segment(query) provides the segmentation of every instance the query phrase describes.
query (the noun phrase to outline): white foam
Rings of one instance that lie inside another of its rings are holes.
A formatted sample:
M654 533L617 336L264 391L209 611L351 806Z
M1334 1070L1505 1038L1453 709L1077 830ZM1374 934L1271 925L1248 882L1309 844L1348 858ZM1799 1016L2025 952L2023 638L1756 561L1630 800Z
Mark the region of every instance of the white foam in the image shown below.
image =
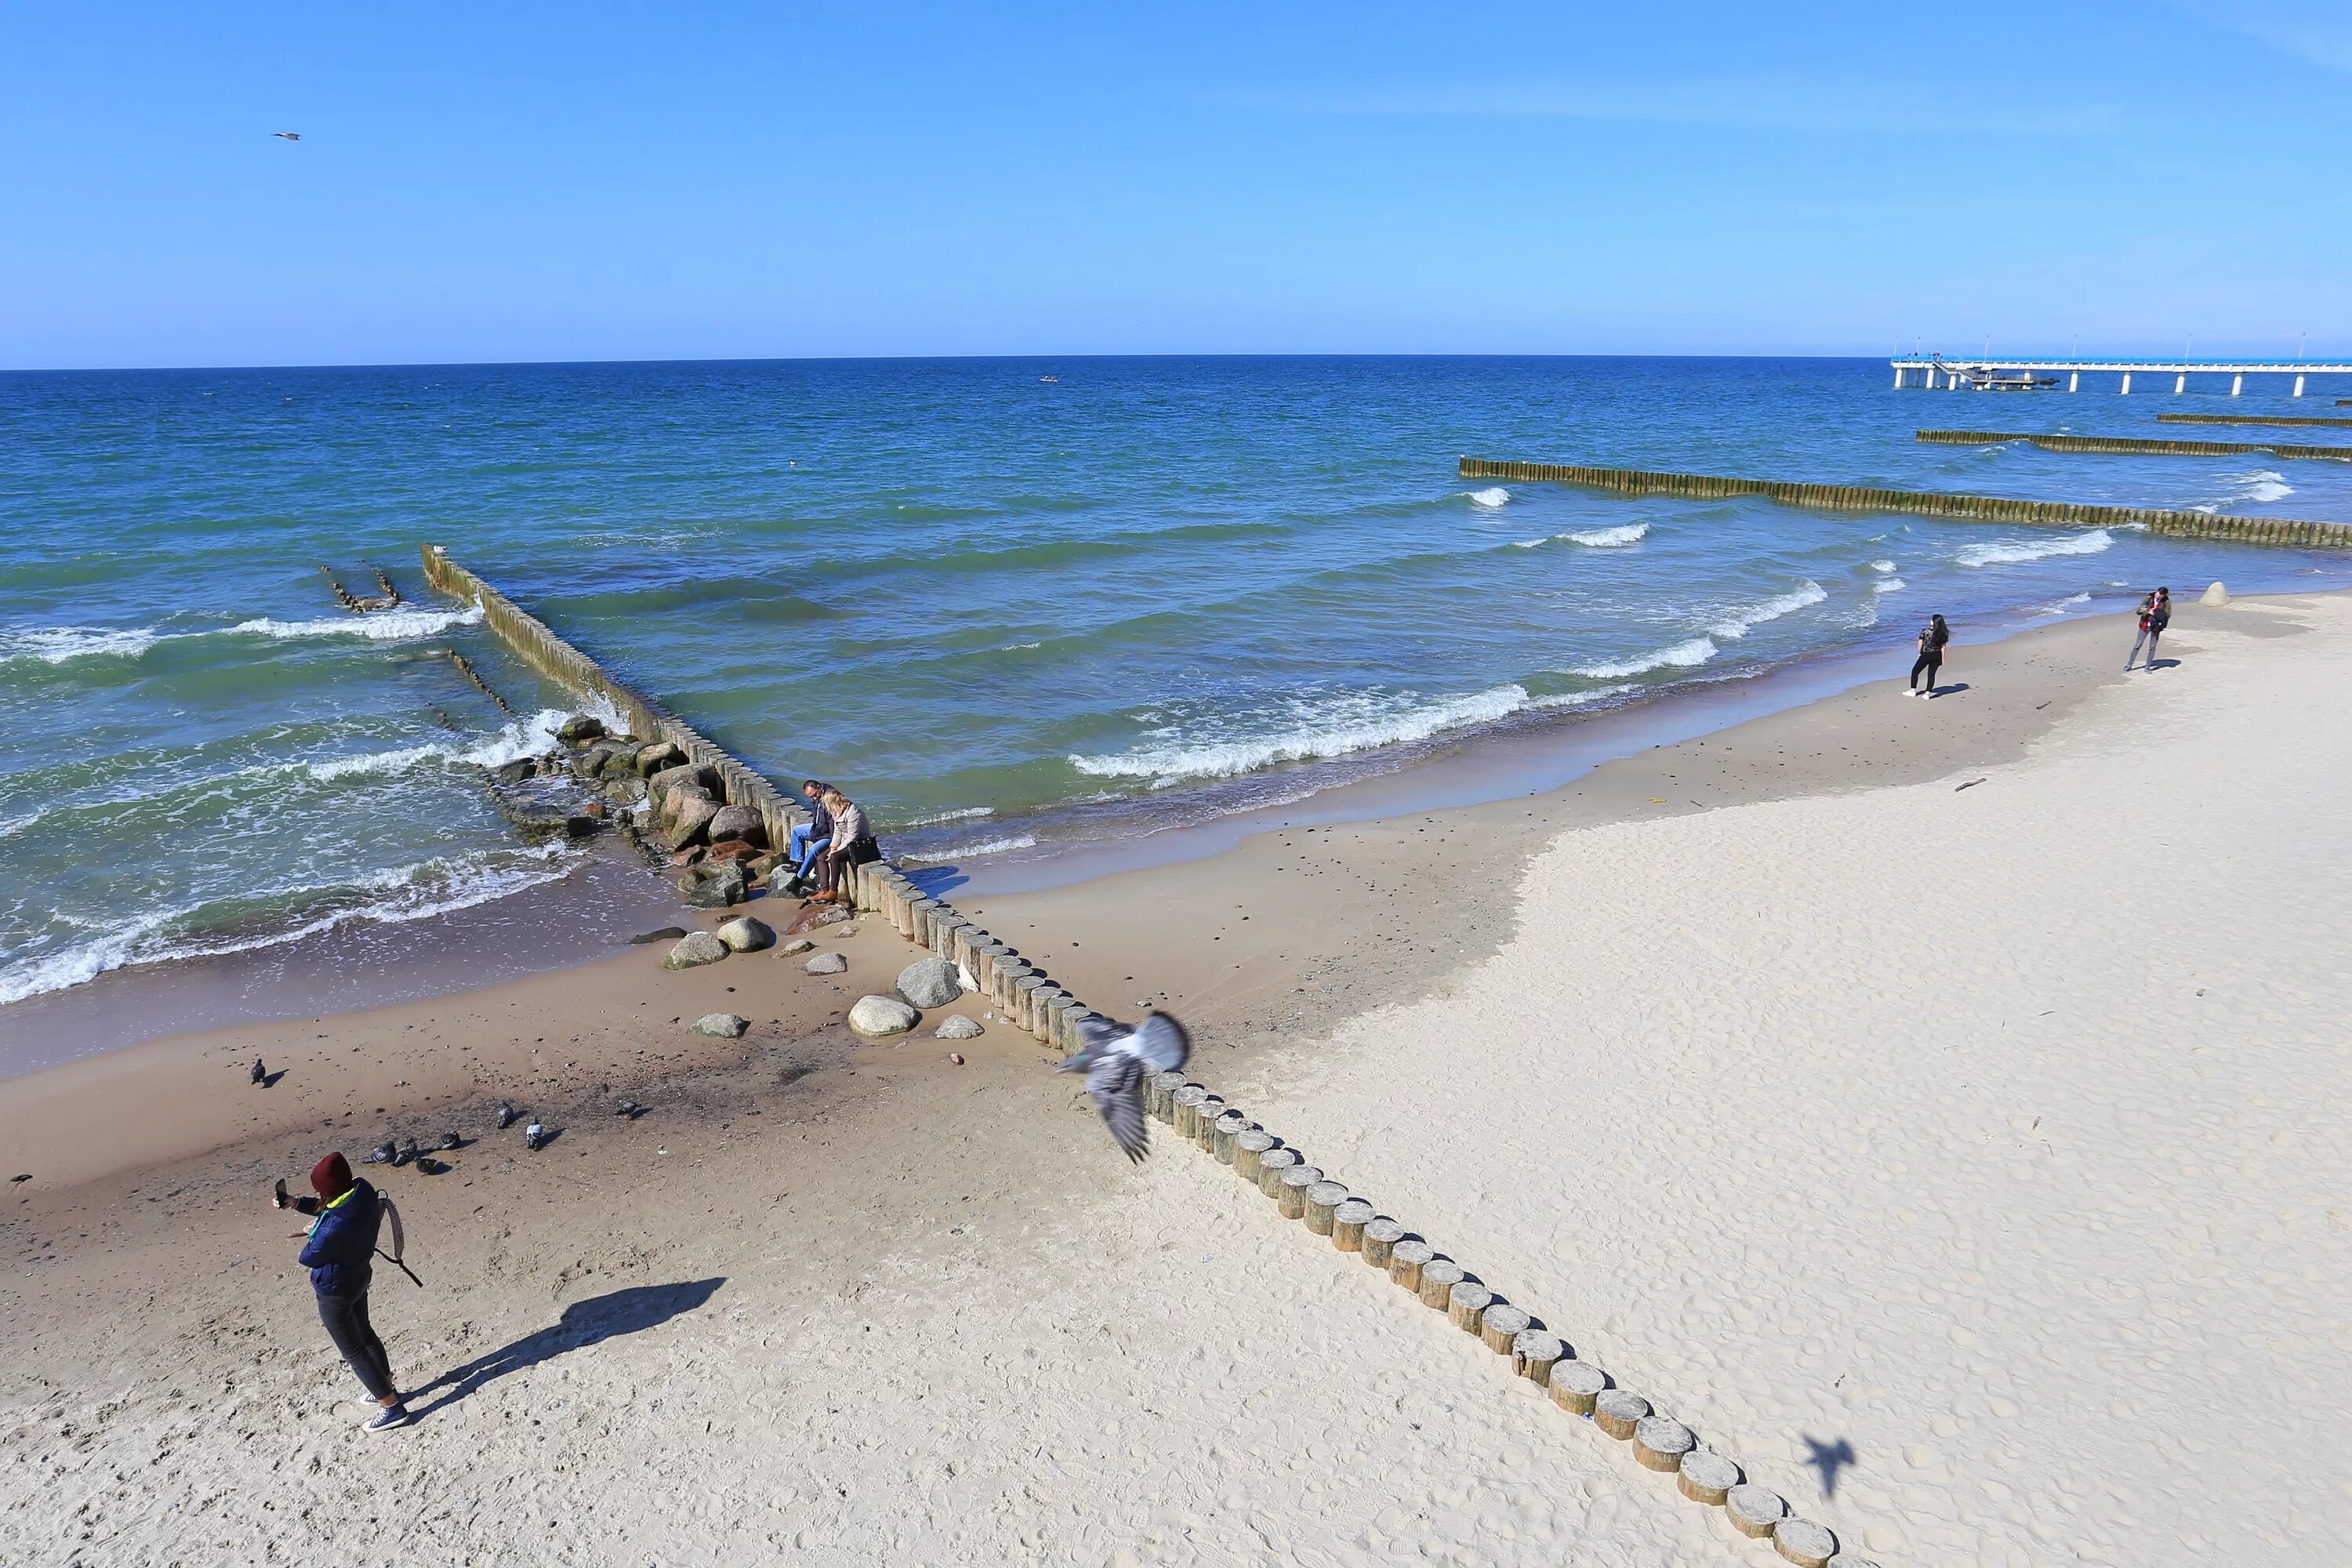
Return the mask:
M1971 567L2023 563L2053 557L2098 553L2111 547L2114 539L2106 529L2095 529L2084 534L2053 540L2007 541L1963 547L1955 558L1960 565Z
M1873 585L1874 594L1882 595L1903 591L1907 585L1900 576L1888 576L1876 581Z
M1708 629L1715 636L1731 639L1740 638L1756 626L1827 600L1827 593L1818 582L1808 579L1801 586L1713 624Z
M981 806L942 812L907 819L898 825L902 830L952 822L991 816L995 813L992 807Z
M0 633L0 662L28 659L54 665L87 657L137 658L161 639L161 635L144 628L105 628L77 626L61 626L27 629Z
M2085 591L2046 605L2032 606L2033 613L2053 616L2063 616L2070 607L2090 602L2091 595Z
M2286 482L2284 475L2272 470L2262 469L2222 476L2240 485L2239 499L2258 503L2267 503L2276 501L2294 493L2294 488Z
M1567 707L1582 707L1609 698L1641 689L1637 683L1622 683L1579 692L1559 694L1533 700L1527 705L1531 710L1545 710Z
M1874 560L1869 563L1871 570L1883 574L1892 574L1897 571L1897 563L1891 560Z
M1486 509L1498 509L1507 504L1512 499L1507 489L1500 487L1491 488L1467 493L1469 500L1476 506Z
M1698 637L1620 662L1574 668L1572 673L1594 679L1612 679L1670 668L1690 668L1700 667L1717 655L1718 647L1708 637Z
M1276 763L1334 757L1379 746L1412 742L1449 729L1497 720L1526 705L1529 694L1515 682L1461 696L1431 700L1413 694L1339 693L1290 699L1273 710L1226 721L1259 731L1225 738L1196 738L1181 734L1180 726L1157 731L1160 742L1115 753L1069 756L1068 762L1082 773L1095 776L1147 777L1164 784L1188 778L1234 776Z
M468 857L438 859L363 875L332 888L270 888L253 897L349 891L383 894L381 898L321 916L287 930L223 942L159 939L156 934L202 911L201 903L143 915L114 926L88 942L0 972L0 1005L86 983L103 973L130 964L226 955L282 945L350 923L401 924L475 906L562 878L577 852L557 840L530 851L500 850L502 864Z
M906 857L929 863L939 863L974 858L1034 847L1037 841L1032 835L1023 835L981 841Z
M1648 523L1636 523L1612 528L1566 533L1557 537L1567 542L1592 548L1611 548L1629 546L1643 539L1651 530Z
M455 611L404 609L351 615L339 618L289 623L263 617L238 623L228 630L281 639L340 636L357 636L383 642L434 636L457 626L478 624L484 617L480 605Z
M569 715L561 710L541 710L530 720L514 721L489 737L469 742L455 741L431 743L307 764L310 777L324 782L357 775L396 773L431 762L457 763L488 768L542 753L552 744L557 731Z

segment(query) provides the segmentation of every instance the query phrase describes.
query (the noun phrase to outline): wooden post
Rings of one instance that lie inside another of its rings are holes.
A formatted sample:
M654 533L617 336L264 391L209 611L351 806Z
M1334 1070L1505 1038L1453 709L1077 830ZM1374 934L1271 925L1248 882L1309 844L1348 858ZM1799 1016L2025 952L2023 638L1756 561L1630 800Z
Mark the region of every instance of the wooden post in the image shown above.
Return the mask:
M1331 1234L1336 1247L1344 1252L1360 1252L1364 1246L1366 1227L1374 1217L1374 1207L1370 1202L1360 1197L1350 1196L1337 1206L1334 1212Z
M1242 1180L1255 1184L1261 1175L1261 1157L1273 1148L1276 1141L1273 1135L1260 1129L1241 1132L1233 1139L1233 1163L1236 1173Z
M1337 1182L1324 1179L1305 1189L1303 1216L1308 1230L1318 1235L1330 1236L1334 1233L1337 1207L1349 1199L1348 1188Z
M1781 1518L1775 1525L1772 1533L1774 1546L1779 1554L1799 1568L1826 1568L1837 1555L1837 1539L1827 1528L1810 1521L1790 1516Z
M1775 1527L1789 1512L1786 1502L1778 1493L1759 1485L1749 1483L1733 1487L1727 1492L1724 1506L1734 1526L1748 1537L1759 1539L1771 1535Z
M1413 1240L1398 1240L1392 1244L1388 1267L1389 1276L1392 1282L1410 1291L1419 1294L1424 1270L1434 1258L1434 1251L1427 1242Z
M1242 1134L1254 1129L1255 1124L1239 1111L1228 1110L1213 1124L1212 1153L1219 1163L1233 1165L1236 1158L1235 1140Z
M1282 1190L1281 1178L1289 1169L1297 1168L1301 1157L1297 1151L1285 1148L1273 1148L1264 1152L1259 1155L1260 1172L1258 1184L1261 1193L1269 1197L1278 1197Z
M1449 1310L1454 1286L1465 1282L1465 1271L1459 1264L1448 1258L1434 1258L1422 1267L1421 1274L1420 1298L1424 1305L1440 1311Z
M1191 1083L1181 1072L1171 1070L1155 1075L1149 1082L1150 1096L1146 1105L1150 1113L1164 1122L1172 1123L1174 1120L1174 1095Z
M1566 1346L1558 1337L1545 1331L1528 1329L1515 1336L1510 1348L1514 1372L1541 1386L1548 1386L1553 1366L1566 1352Z
M1307 1190L1324 1180L1320 1168L1299 1163L1282 1171L1277 1179L1277 1199L1279 1211L1285 1218L1298 1219L1305 1215Z
M1224 1114L1228 1108L1221 1097L1210 1093L1194 1107L1192 1141L1199 1147L1206 1151L1213 1146L1213 1130L1216 1121Z
M1608 1388L1608 1375L1589 1363L1574 1360L1560 1360L1552 1366L1548 1384L1556 1404L1573 1414L1591 1415L1595 1409L1598 1395Z
M1533 1321L1531 1315L1519 1307L1505 1302L1496 1302L1486 1309L1480 1325L1480 1332L1489 1349L1498 1354L1511 1355L1517 1336L1530 1328Z
M1373 1219L1364 1227L1362 1235L1362 1257L1367 1265L1385 1268L1389 1267L1392 1250L1402 1239L1405 1234L1404 1226L1391 1218L1381 1217Z
M1652 1413L1652 1405L1646 1398L1625 1389L1612 1388L1597 1394L1593 1413L1594 1424L1612 1436L1622 1440L1631 1438L1639 1421Z
M1483 1315L1495 1298L1491 1289L1482 1284L1465 1279L1454 1284L1449 1291L1446 1304L1450 1321L1458 1329L1473 1334L1481 1333Z
M1711 1506L1722 1506L1728 1491L1742 1481L1742 1473L1738 1466L1725 1456L1707 1450L1695 1449L1684 1455L1680 1463L1677 1484L1680 1490L1690 1500Z
M1202 1085L1189 1084L1173 1091L1173 1124L1178 1137L1192 1141L1197 1136L1198 1109L1202 1102L1210 1097L1210 1091Z
M1635 1458L1644 1468L1670 1474L1678 1470L1683 1457L1696 1447L1695 1436L1684 1423L1655 1414L1643 1417L1635 1424L1633 1436Z

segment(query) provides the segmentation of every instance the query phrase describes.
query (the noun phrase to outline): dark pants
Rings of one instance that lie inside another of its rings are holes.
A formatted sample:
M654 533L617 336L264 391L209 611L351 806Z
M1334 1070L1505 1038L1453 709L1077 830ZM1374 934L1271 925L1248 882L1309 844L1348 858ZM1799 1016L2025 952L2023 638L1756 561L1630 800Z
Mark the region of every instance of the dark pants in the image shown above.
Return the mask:
M868 837L855 840L838 851L829 847L819 855L816 863L816 877L822 891L837 894L842 891L847 870L852 867L870 863L880 858L878 847L874 839Z
M334 1343L372 1396L379 1402L396 1394L385 1349L370 1324L365 1290L355 1295L344 1296L318 1293L317 1300L320 1319Z
M1923 654L1916 660L1911 671L1911 683L1914 689L1918 689L1921 673L1925 671L1927 679L1925 689L1932 692L1935 689L1940 666L1940 656Z

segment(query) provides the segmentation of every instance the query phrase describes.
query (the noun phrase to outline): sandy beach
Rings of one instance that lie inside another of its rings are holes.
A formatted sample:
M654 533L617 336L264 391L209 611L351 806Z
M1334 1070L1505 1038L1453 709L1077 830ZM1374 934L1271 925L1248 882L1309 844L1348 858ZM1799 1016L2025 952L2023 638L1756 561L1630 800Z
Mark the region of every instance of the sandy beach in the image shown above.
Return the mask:
M1197 1029L1193 1073L1486 1281L1867 1559L1882 1563L2326 1563L2348 1551L2352 1149L2338 1121L2351 993L2334 952L2352 893L2335 805L2352 751L2329 706L2352 654L2352 598L2308 595L2181 608L2158 672L2120 676L2126 622L2090 618L1956 653L1937 702L1903 700L1893 679L1616 763L1526 800L1266 832L1218 857L961 903L1100 1007L1170 1006ZM1034 1042L991 1026L978 1040L856 1044L840 1020L914 954L885 925L863 921L827 980L773 951L667 974L655 947L429 1002L173 1037L0 1083L8 1188L0 1558L25 1563L1776 1563L1412 1298L1171 1136L1135 1171ZM386 1172L425 1289L380 1272L375 1317L424 1419L397 1435L362 1436L360 1389L324 1340L268 1185L324 1151L448 1127L469 1139L445 1176ZM488 1126L502 1094L563 1130L536 1156ZM684 1024L721 1006L755 1021L742 1041L705 1040ZM256 1056L287 1076L268 1090L245 1082Z

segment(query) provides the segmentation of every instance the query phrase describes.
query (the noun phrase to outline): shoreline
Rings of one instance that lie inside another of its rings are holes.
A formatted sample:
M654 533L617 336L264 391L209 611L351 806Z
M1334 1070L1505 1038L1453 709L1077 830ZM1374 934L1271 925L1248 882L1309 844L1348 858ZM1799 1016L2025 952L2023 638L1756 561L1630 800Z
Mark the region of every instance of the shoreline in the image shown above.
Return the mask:
M427 1512L418 1540L469 1552L526 1521L580 1560L717 1561L754 1523L867 1561L916 1528L935 1561L1005 1553L1044 1529L1060 1554L1288 1552L1402 1506L1374 1535L1430 1549L1508 1520L1517 1552L1614 1563L1743 1561L1752 1549L1593 1435L1495 1373L1492 1357L1361 1268L1339 1269L1213 1163L1179 1146L1130 1173L1034 1039L989 1026L959 1068L927 1034L855 1044L839 1011L915 954L881 921L860 920L844 977L814 984L772 951L673 975L643 952L429 1004L154 1042L0 1086L0 1141L44 1158L0 1222L17 1275L0 1293L20 1348L0 1386L39 1484L0 1512L0 1542L52 1539L47 1498L89 1499L112 1562L166 1556L184 1505L213 1508L219 1539L258 1543L294 1525L260 1510L271 1465L347 1462L350 1379L319 1340L266 1186L318 1149L455 1124L473 1138L444 1176L387 1172L434 1289L382 1301L403 1377L455 1376L458 1392L358 1487L376 1504L470 1470L513 1510ZM1971 651L1937 703L1902 702L1885 681L1604 764L1549 794L1362 823L1276 829L1219 857L962 904L1107 1008L1164 1000L1194 1028L1194 1070L1551 1312L1576 1342L1889 1568L2069 1539L2093 1561L2191 1561L2177 1500L2150 1534L2092 1488L2038 1489L2074 1385L2044 1391L2029 1344L1939 1360L1881 1342L1989 1294L1940 1278L1805 1348L1860 1262L1849 1208L1887 1226L1903 1203L1969 1205L1980 1181L1912 1194L1905 1163L1927 1171L1942 1099L1868 1109L1906 1136L1883 1148L1811 1079L1823 1062L1867 1087L1993 1043L1967 1034L1922 1058L1901 1020L1825 1054L1823 1021L1773 1013L1696 1050L1656 1048L1700 1007L1760 992L1883 1005L1935 966L1812 968L1811 936L1741 958L1719 950L1811 891L1737 858L1785 853L1866 891L1920 871L1874 856L1928 812L1960 819L2058 766L2112 765L2116 716L2193 709L2204 683L2265 662L2315 681L2308 649L2266 646L2345 619L2340 595L2179 608L2167 669L2124 686L2112 623L2085 619ZM1965 988L1990 955L2039 963L2032 881L1945 889L2019 929L1952 966L1941 1016L1975 1023ZM1971 1122L1942 1135L1964 1157L2038 1172L2068 1204L2101 1123L2069 1097L2052 1163L2015 1138L1981 1155ZM538 1156L483 1128L498 1094L527 1100L562 1136ZM1797 1440L1854 1436L1852 1486L1822 1501ZM1531 952L1557 982L1599 988L1571 1006L1492 988ZM2045 846L2011 828L1979 843L2073 864L2108 847L2073 829ZM741 1042L702 1041L670 1022L723 1004L759 1020ZM1039 1519L1045 1491L1115 1498L1093 1526ZM1474 1479L1456 1497L1390 1496L1381 1478L1438 1471ZM688 1475L734 1499L720 1529L674 1504ZM1581 926L1581 908L1664 900L1626 931ZM155 1451L152 1487L119 1498L100 1479ZM1658 1208L1702 1219L1696 1274ZM1982 1268L1990 1230L1918 1267ZM241 1068L265 1047L289 1080L252 1090ZM2168 736L2179 766L2206 755L2201 718ZM2291 795L2273 808L2317 832L2329 819ZM1758 1168L1769 1180L1727 1208L1713 1198ZM1980 1476L2026 1492L2028 1504L1985 1503ZM1688 1348L1764 1336L1757 1359ZM654 1107L642 1122L610 1115L625 1093ZM2131 1340L2057 1364L2106 1366ZM1954 1331L2014 1331L1963 1310ZM1270 1480L1234 1501L1235 1467ZM2164 1484L2129 1447L2114 1461Z
M632 933L685 919L667 878L604 839L572 874L516 894L409 922L352 925L289 942L213 957L122 966L81 984L0 1006L0 1079L173 1035L308 1017L333 1017L402 1002L460 996L486 986L594 965L611 956ZM976 897L1048 891L1127 872L1217 858L1258 835L1298 825L1327 826L1499 803L1558 789L1609 763L1800 708L1883 678L1890 655L1881 648L1846 647L1795 658L1752 675L1680 682L1643 701L1478 730L1297 796L1129 836L1050 842L1042 852L965 862L909 862L908 877L933 896L965 904ZM2049 617L2021 608L2013 619L1955 647L1990 647L2121 612ZM93 1034L110 1043L59 1056L54 1041Z

